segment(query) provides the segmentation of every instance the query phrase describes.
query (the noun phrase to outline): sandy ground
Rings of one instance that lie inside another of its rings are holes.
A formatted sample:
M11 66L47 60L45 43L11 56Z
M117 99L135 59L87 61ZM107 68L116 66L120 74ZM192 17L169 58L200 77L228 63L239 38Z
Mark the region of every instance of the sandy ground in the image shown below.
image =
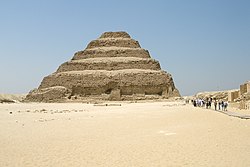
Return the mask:
M165 167L169 166L174 167L182 166L199 167L250 167L250 120L241 119L228 116L224 114L200 108L194 108L193 106L175 102L155 102L153 103L122 103L121 106L95 106L92 104L46 104L42 103L38 104L34 103L26 104L0 104L0 166L3 167L46 167L50 166L57 167L82 166L93 167L98 166L113 167Z

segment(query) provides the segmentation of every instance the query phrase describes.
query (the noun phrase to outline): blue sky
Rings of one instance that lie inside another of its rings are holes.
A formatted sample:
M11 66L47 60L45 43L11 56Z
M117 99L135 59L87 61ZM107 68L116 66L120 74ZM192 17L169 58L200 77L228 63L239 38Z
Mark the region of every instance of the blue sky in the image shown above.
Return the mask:
M70 60L76 51L83 50L90 41L96 39L105 31L127 31L132 37L140 42L141 47L149 50L151 57L159 61L163 70L172 74L176 86L182 95L191 95L201 91L225 90L238 88L240 84L250 79L250 1L246 0L156 0L128 0L124 1L114 0L93 0L89 1L79 0L45 0L41 1L31 0L6 0L0 2L0 89L0 93L26 93L30 90L38 87L43 77L55 72L59 65L66 61Z

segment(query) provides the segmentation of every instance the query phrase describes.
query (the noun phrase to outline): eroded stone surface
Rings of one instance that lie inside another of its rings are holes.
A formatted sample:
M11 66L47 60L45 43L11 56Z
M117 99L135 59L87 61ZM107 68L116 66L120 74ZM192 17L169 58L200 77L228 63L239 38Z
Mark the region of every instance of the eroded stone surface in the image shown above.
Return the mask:
M104 58L109 57L131 57L146 58L150 58L149 52L147 50L140 48L136 48L118 47L97 47L99 48L87 49L86 49L83 51L76 52L73 57L72 60L86 59L91 58L96 58L100 57Z
M74 71L94 70L106 70L110 71L113 70L132 69L143 69L160 70L160 66L159 62L153 59L149 58L143 58L129 57L131 58L123 57L105 57L103 58L92 58L76 60L69 61L64 63L58 68L57 72Z
M180 96L179 92L175 87L172 77L169 73L161 70L159 62L151 58L148 51L140 47L139 42L133 39L125 32L105 32L101 37L96 40L91 41L85 50L77 52L71 60L62 64L56 72L44 78L39 87L28 94L25 101L32 101L53 102L91 99L106 100L132 100L155 99L167 98L171 97Z

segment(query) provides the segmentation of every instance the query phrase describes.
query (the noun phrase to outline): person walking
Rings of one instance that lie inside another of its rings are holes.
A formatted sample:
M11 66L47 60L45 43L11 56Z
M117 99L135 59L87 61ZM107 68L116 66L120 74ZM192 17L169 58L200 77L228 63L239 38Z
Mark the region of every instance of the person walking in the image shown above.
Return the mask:
M214 105L216 111L217 109L217 102L218 101L214 100Z
M224 111L227 111L228 104L227 100L225 103L224 101Z
M224 101L222 101L221 104L222 111L224 111Z
M193 100L193 106L196 107L197 105L196 100Z

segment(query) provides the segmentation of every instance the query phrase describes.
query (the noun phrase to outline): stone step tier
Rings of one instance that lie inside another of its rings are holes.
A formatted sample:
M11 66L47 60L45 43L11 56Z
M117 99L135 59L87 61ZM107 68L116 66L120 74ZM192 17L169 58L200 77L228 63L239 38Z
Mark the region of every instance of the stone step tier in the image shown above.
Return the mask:
M141 48L137 48L119 47L99 47L91 49L86 49L82 51L76 52L73 57L72 60L86 59L88 58L107 57L133 57L146 58L150 58L150 54L149 54L148 50L146 50Z
M152 95L161 95L165 97L169 97L173 92L175 88L172 79L171 75L163 71L135 69L127 70L105 71L107 70L95 70L75 71L55 73L48 76L44 78L39 88L40 90L51 87L59 86L64 87L69 90L71 90L71 95L94 95L109 94L113 90L120 90L120 96L125 95L141 94Z
M93 58L69 61L64 63L58 68L57 72L74 71L93 70L106 70L110 71L113 70L132 69L142 69L161 70L159 62L153 59L149 58L145 58L127 57L106 57L104 58Z
M120 32L105 32L99 37L102 38L131 38L129 34L128 33L123 31L118 31Z
M140 46L139 42L133 39L129 38L100 38L95 40L94 40L90 42L87 46L87 49L90 49L100 47L113 47L111 46L119 47L123 47L136 48L140 48Z

